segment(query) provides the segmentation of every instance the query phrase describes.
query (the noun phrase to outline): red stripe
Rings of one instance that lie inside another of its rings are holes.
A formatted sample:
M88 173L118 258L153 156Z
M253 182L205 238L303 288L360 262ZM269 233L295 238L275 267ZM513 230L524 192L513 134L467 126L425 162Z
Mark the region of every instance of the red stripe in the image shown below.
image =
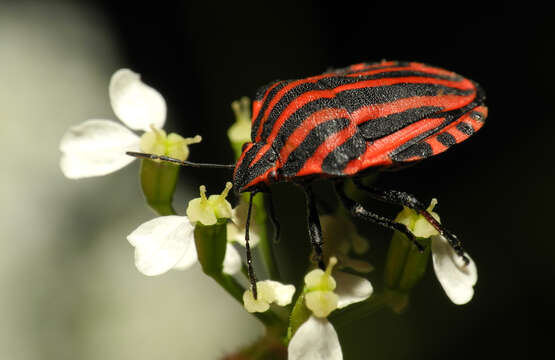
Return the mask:
M370 70L376 67L380 67L394 65L398 63L395 61L383 61L383 62L372 64L360 63L352 65L348 68L352 71L358 71L366 69ZM354 75L358 77L361 73L357 74ZM388 69L381 69L382 71L386 71ZM380 69L376 70L380 72Z
M393 162L389 158L390 152L408 141L425 132L434 129L441 125L445 118L433 118L421 120L376 141L369 145L363 155L356 159L350 161L344 170L345 175L351 175L369 167L374 166L388 165Z
M433 67L420 63L415 62L411 62L410 65L411 69L418 71L423 71L432 74L440 75L453 76L459 76L459 75L451 71L446 70L441 68Z
M341 108L340 109L332 108L324 108L314 113L303 121L302 125L297 128L289 137L286 141L280 153L280 158L282 163L286 163L290 153L296 149L304 140L312 130L320 124L330 120L341 118L350 118L346 110Z
M252 104L252 113L251 122L251 126L254 125L253 122L256 119L261 108L263 103L263 99L262 101L258 100L254 100Z
M442 111L446 111L456 109L464 106L470 103L475 98L475 93L467 96L449 95L440 95L425 97L417 97L405 98L382 104L371 105L359 108L351 114L353 120L358 125L370 120L402 112L413 108L425 106L437 106L442 107Z
M267 97L271 90L281 83L280 81L276 81L274 84L267 89L262 99L263 100L253 102L253 109L252 120L251 122L255 120L257 117L263 103L266 101ZM256 107L255 109L255 105L256 103ZM250 124L253 125L255 124Z
M437 140L437 134L434 135L425 139L425 142L429 144L431 147L433 155L432 156L440 153L443 152L448 149L448 147L444 145Z

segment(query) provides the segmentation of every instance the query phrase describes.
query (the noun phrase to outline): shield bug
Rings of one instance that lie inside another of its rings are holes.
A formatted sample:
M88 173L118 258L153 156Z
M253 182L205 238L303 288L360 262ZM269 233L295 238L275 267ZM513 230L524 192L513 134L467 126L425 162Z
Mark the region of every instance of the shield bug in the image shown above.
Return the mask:
M478 84L450 71L417 62L383 61L378 63L361 63L303 79L272 82L257 91L253 104L251 137L252 141L244 144L241 155L234 165L200 164L150 154L128 153L133 156L168 161L187 166L206 167L221 167L233 169L233 186L237 192L250 192L249 219L254 195L259 192L270 193L270 184L284 181L297 183L305 190L307 201L309 233L319 266L323 269L322 252L322 233L311 183L315 178L327 178L333 180L340 200L353 215L403 233L420 248L413 235L405 226L372 212L346 195L341 184L347 178L352 178L355 184L377 200L406 206L417 211L446 238L458 255L468 262L460 241L433 218L426 210L426 206L412 195L400 191L380 189L363 185L359 179L370 169L385 169L421 160L441 153L471 136L482 127L487 116L484 92ZM247 219L247 259L253 291L256 297L255 279L248 240L248 223Z

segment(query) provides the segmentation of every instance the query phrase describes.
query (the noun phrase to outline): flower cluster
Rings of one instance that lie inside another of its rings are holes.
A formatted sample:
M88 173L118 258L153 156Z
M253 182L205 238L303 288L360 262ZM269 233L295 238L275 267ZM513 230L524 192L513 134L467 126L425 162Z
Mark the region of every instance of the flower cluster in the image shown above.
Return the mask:
M365 275L373 270L373 266L362 258L369 250L369 242L360 235L344 210L340 207L334 214L321 216L322 229L325 239L327 269L313 269L305 274L303 287L298 292L293 285L281 283L279 277L256 282L258 297L254 297L252 289L246 289L235 277L246 274L245 265L233 243L245 244L244 237L247 214L247 204L242 200L234 210L227 199L233 185L228 181L221 193L208 196L206 186L200 186L200 196L189 202L185 216L177 215L171 206L177 175L176 166L165 167L157 161L142 159L141 175L142 189L150 206L162 216L143 223L126 237L135 250L135 265L140 272L148 276L156 276L173 269L184 270L197 263L232 296L243 303L246 311L255 315L269 327L283 330L289 360L342 359L343 355L336 330L328 318L335 311L357 303L361 304L370 299L375 290ZM131 163L136 158L126 155L127 151L150 153L185 160L189 157L189 145L201 142L201 136L188 138L172 133L168 135L162 128L166 119L166 105L162 96L155 90L142 82L139 75L127 69L121 69L112 76L109 87L110 100L115 114L126 126L108 120L92 119L71 128L65 133L60 143L62 172L69 178L75 179L109 174ZM430 252L436 276L451 301L456 304L464 304L472 299L477 278L477 269L471 258L465 253L470 262L466 264L445 239L420 213L405 207L394 220L405 225L427 248L422 254L400 233L395 234L389 250L384 279L386 290L406 295L425 271ZM247 97L231 105L238 121L227 131L232 147L238 158L243 143L250 140L250 103ZM268 247L264 220L254 226L250 223L250 246ZM434 199L427 210L439 223L439 215L432 210L438 202ZM286 311L289 315L287 319L279 315ZM145 132L140 136L136 135L132 130ZM362 276L341 271L347 269ZM401 309L398 303L390 307ZM261 205L258 211L265 211Z
M162 129L166 119L166 104L164 98L155 90L142 82L139 75L127 69L121 69L114 73L109 83L109 94L112 107L115 114L126 126L109 120L99 119L91 119L70 128L64 135L60 143L60 150L62 154L60 165L62 171L66 177L74 179L106 175L123 168L136 158L126 155L127 151L142 152L165 155L184 160L188 157L189 153L188 145L201 142L201 137L186 138L174 133L167 135ZM140 137L130 130L142 131L145 133Z

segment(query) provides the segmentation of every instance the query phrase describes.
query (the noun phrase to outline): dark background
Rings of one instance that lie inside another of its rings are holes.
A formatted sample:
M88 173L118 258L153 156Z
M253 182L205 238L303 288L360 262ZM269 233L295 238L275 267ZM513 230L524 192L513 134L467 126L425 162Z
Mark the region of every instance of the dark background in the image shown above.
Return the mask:
M550 212L552 205L553 166L551 145L553 141L553 68L554 13L547 9L489 3L454 2L405 4L391 1L367 1L363 4L306 2L289 5L283 2L201 2L175 4L134 2L133 7L119 2L95 1L90 5L104 15L117 32L119 45L126 56L126 62L120 65L141 73L145 81L163 93L168 103L168 130L186 135L203 134L203 143L194 147L191 160L224 163L233 162L233 155L227 144L226 129L234 122L229 103L245 95L253 97L256 88L276 79L300 78L321 73L329 67L340 67L363 61L398 60L420 61L446 68L479 82L486 91L489 114L486 126L472 138L448 152L401 172L386 174L379 179L382 187L404 190L415 194L426 202L433 197L439 197L438 210L445 224L461 238L478 265L479 278L474 299L467 305L459 307L449 303L431 271L413 293L409 310L401 316L385 311L338 330L346 359L384 358L461 359L494 357L526 358L531 350L531 338L542 345L546 333L542 328L553 303L553 233ZM303 200L300 191L287 184L278 188L277 214L284 226L282 241L277 250L278 254L297 254L302 260L308 250L307 235L299 232L304 226ZM389 233L360 223L372 242L371 260L378 264L385 254ZM181 172L210 189L221 188L226 174L215 176L213 170ZM384 207L385 213L393 217L398 207ZM283 270L286 276L295 277L295 264L290 270Z

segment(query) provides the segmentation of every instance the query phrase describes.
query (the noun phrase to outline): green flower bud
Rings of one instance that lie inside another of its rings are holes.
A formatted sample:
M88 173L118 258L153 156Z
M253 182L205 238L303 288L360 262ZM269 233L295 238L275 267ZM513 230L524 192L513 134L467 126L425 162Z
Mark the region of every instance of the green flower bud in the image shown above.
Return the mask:
M148 160L141 160L140 177L142 190L148 205L160 215L164 216L176 214L171 205L177 182L179 169L176 165Z
M251 112L250 101L248 97L243 97L239 100L233 102L231 106L236 118L236 122L228 129L228 137L235 154L236 158L240 157L243 144L251 141Z

